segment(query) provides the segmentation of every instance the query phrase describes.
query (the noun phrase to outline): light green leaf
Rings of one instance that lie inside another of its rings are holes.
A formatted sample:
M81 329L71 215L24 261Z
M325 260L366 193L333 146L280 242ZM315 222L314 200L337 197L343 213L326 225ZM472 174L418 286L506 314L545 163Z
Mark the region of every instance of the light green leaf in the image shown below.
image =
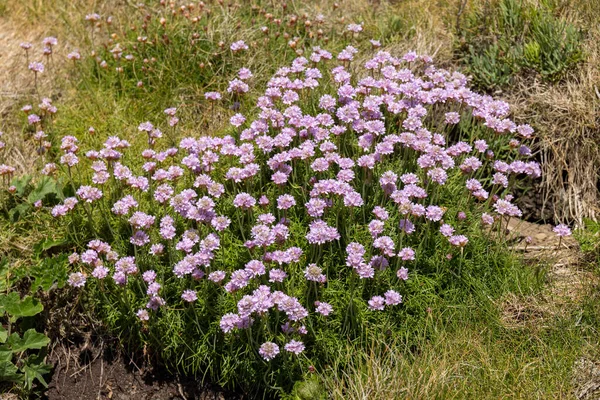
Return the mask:
M0 381L7 382L17 382L22 380L22 375L18 373L18 369L12 362L8 361L0 361Z
M57 182L52 178L45 176L38 183L36 187L32 190L28 196L28 202L32 204L38 200L42 200L49 194L55 194L57 198L60 198L60 190L57 186Z
M26 317L35 315L43 310L43 305L38 300L33 298L34 297L26 296L22 300L17 292L12 292L7 295L0 297L0 311L3 309L13 317Z
M2 345L4 346L0 346L0 361L11 361L13 354L13 353L7 345Z
M40 355L32 355L26 359L24 364L21 370L24 373L25 385L28 390L32 389L33 382L36 378L44 387L48 386L43 376L51 371L52 367L49 365L44 363L43 360L44 357Z
M66 284L68 277L68 256L65 254L61 254L51 258L47 257L43 258L38 264L31 267L30 270L30 276L35 278L33 286L34 288L41 287L44 291L48 291L56 282L57 288L62 288Z
M23 196L26 190L30 184L32 177L29 175L22 175L24 176L14 178L11 182L11 186L15 186L16 190L16 195L20 197Z
M12 222L17 222L21 217L25 215L30 211L31 207L31 205L27 203L21 203L9 210L9 217Z
M10 347L12 351L16 353L24 351L30 349L40 349L48 344L50 340L47 336L41 333L36 332L35 329L30 329L25 332L22 338L18 338L18 336L16 333L12 335L8 338L7 343Z

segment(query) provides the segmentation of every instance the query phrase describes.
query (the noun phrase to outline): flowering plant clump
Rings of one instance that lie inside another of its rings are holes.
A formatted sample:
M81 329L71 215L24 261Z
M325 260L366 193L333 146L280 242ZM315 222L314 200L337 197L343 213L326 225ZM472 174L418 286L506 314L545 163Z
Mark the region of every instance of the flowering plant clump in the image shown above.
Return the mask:
M226 376L228 367L261 371L268 386L317 363L330 337L356 337L366 330L391 329L403 324L404 301L410 301L411 281L434 271L461 278L471 256L471 241L483 239L510 217L522 215L508 191L514 180L541 175L537 162L527 160L531 152L521 141L532 137L533 128L510 121L508 103L469 91L465 75L436 68L429 57L409 52L400 58L381 50L365 62L357 62L358 50L350 45L335 55L319 47L275 72L252 112L234 112L227 136L202 135L183 137L175 147L151 121L139 124L138 136L148 145L137 155L128 141L112 135L100 147L80 154L78 140L73 136L63 137L61 165L72 183L71 172L83 160L91 166L90 179L73 189L74 195L52 209L52 216L63 218L81 214L93 224L94 239L69 259L73 269L69 284L99 294L112 317L176 359L182 368L210 368L211 375ZM252 72L243 68L225 91L244 97ZM177 125L176 108L164 110L170 126ZM230 45L232 53L243 52L249 47L241 40ZM220 92L206 92L206 99L221 101ZM358 35L363 26L354 24L347 30Z

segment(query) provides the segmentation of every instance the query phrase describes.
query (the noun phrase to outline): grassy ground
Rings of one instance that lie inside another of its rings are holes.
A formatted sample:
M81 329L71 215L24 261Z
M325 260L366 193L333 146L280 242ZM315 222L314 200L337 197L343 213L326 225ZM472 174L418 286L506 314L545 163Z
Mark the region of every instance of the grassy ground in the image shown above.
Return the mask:
M473 399L522 398L595 398L589 387L599 355L600 303L597 261L572 264L584 269L589 280L571 294L557 292L552 269L561 260L551 256L544 264L533 261L515 265L501 282L474 282L460 293L448 293L425 306L429 314L421 330L410 338L392 337L386 343L376 342L367 351L350 344L339 357L352 366L343 370L334 364L295 388L294 395L302 399L317 398L326 392L339 399L439 398ZM61 110L50 131L59 136L72 131L82 135L93 125L99 138L115 134L133 139L137 123L150 119L159 120L165 107L181 105L182 132L222 131L231 110L213 107L199 100L202 93L225 83L240 66L248 66L258 78L253 84L261 86L274 69L273 59L281 66L296 55L287 45L292 36L263 46L264 37L251 28L255 20L266 16L248 14L243 26L223 12L222 18L209 29L216 40L239 36L251 44L253 51L236 65L219 64L218 56L203 65L183 58L183 53L158 54L160 72L145 80L145 87L122 89L123 81L85 65L75 70L58 62L41 83L42 89L61 102ZM583 52L585 60L554 84L528 72L515 76L512 85L492 89L517 106L517 117L534 123L541 135L539 145L546 172L546 199L553 202L557 216L579 220L594 215L598 202L597 192L598 148L593 141L599 137L598 104L598 33L594 18L600 11L591 1L553 1L552 11L576 26L584 27ZM58 36L64 49L90 49L90 28L84 21L84 15L93 12L114 16L115 42L139 35L127 29L147 11L121 2L69 1L63 0L16 2L0 1L0 39L8 44L2 58L11 62L2 70L1 109L4 116L18 115L18 109L35 95L30 78L23 69L24 61L17 44L22 40L38 41L49 34ZM365 1L341 1L337 8L329 1L289 2L296 15L324 13L329 28L361 20L372 37L382 37L387 50L400 53L409 49L433 55L439 64L468 68L455 56L460 27L477 6L470 3L462 10L460 1L410 1L391 4ZM0 252L13 271L37 265L44 254L35 252L34 245L49 237L60 237L47 216L35 214L35 220L1 221ZM40 165L35 150L22 139L26 129L12 118L6 118L0 126L8 135L5 161L18 166L18 174L27 173ZM170 40L181 40L175 24ZM329 47L339 44L333 36ZM309 35L298 27L298 35Z
M461 310L439 310L433 313L431 321L435 334L425 339L417 351L392 341L386 346L363 354L349 347L347 356L354 360L351 370L323 375L327 386L335 398L454 398L458 399L501 398L568 398L591 399L598 395L594 387L597 359L599 319L598 304L598 271L596 268L591 281L586 281L576 294L572 292L568 296L552 291L552 284L545 285L537 292L527 295L510 293L493 302L476 301L474 305ZM450 318L435 317L448 312L455 312Z

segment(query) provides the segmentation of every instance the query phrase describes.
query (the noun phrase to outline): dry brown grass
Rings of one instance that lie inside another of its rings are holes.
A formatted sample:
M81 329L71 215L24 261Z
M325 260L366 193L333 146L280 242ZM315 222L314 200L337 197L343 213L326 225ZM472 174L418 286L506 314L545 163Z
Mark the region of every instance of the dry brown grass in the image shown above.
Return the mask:
M563 2L562 8L570 21L576 26L589 28L584 45L585 62L564 81L553 85L544 84L531 78L520 80L510 91L508 96L517 118L536 126L538 138L536 148L541 161L543 173L542 181L543 197L542 207L551 207L555 219L559 221L574 221L578 224L582 223L584 218L596 219L599 215L600 195L598 184L600 165L600 26L588 20L592 15L600 16L600 5L596 5L597 10L592 9L594 2L572 0Z
M27 173L33 170L37 156L33 146L23 145L23 141L19 132L21 128L7 117L14 108L26 98L30 98L34 91L33 78L27 68L27 63L24 51L18 46L22 42L27 41L38 44L44 36L44 32L41 28L24 29L10 19L2 18L0 22L0 115L2 119L0 130L4 132L2 140L6 142L7 146L3 151L2 161L17 168L17 174ZM40 82L45 89L48 85L48 79L41 79ZM38 59L38 54L32 55L31 59Z
M407 51L412 50L420 54L427 54L433 57L437 65L448 66L452 59L452 46L454 39L453 25L455 20L455 14L459 8L458 1L439 1L435 2L423 0L414 0L410 1L395 2L394 8L388 11L388 20L395 18L405 22L404 28L397 34L401 40L394 40L393 44L389 46L387 50L395 54L401 54Z
M92 12L103 12L105 16L117 11L122 4L115 0L106 1L99 3L93 0L31 0L0 2L0 77L0 131L4 132L2 140L7 143L0 160L16 168L16 175L30 174L39 167L38 156L34 145L23 139L21 122L14 118L18 107L35 97L35 87L32 73L27 69L27 58L24 50L19 47L21 42L31 42L34 46L29 52L29 61L43 61L41 40L46 36L57 36L59 44L54 49L51 63L43 60L46 65L45 73L39 75L38 84L40 96L54 98L63 96L62 83L66 78L63 66L67 60L65 56L68 52L76 48L83 50L86 42L87 32L90 28L85 21L85 15Z

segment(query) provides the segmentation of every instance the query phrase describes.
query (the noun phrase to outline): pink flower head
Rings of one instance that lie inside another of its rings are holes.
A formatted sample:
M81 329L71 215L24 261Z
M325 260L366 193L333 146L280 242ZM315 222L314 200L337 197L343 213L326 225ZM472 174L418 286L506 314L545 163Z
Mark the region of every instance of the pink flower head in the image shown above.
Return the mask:
M397 272L397 277L400 279L405 281L408 280L408 269L404 267L401 267Z
M284 271L280 269L271 269L269 272L269 282L283 282L283 280L287 277L287 273Z
M230 118L230 122L233 126L238 127L240 127L246 120L246 119L242 114L238 113L236 114Z
M207 100L214 100L212 101L220 100L222 96L221 95L219 92L206 92L205 95L204 95Z
M453 236L452 236L448 239L450 244L454 246L461 247L465 247L468 242L468 238L466 236L462 235L455 235Z
M35 73L43 73L45 68L44 66L45 65L40 62L31 62L28 67L29 69Z
M58 41L56 37L49 36L51 37L47 37L42 40L42 44L46 47L50 47L55 46L58 44Z
M285 345L284 348L287 351L295 354L299 354L304 351L305 347L304 343L294 340L290 340L290 342Z
M265 342L260 346L259 350L259 354L267 361L269 361L273 359L279 354L280 350L278 345L272 342Z
M562 238L563 237L567 237L572 235L572 231L571 230L567 225L563 224L559 224L553 228L553 232L558 236Z
M248 50L249 47L246 44L242 39L231 44L230 49L234 52L236 52L244 50Z
M221 282L226 277L226 273L223 271L213 271L215 272L211 272L208 276L208 280L213 281L211 282L217 283Z
M326 281L326 276L322 273L322 269L315 264L313 263L314 264L309 264L307 268L305 270L304 275L307 280L316 282L323 283Z
M386 306L387 305L396 305L401 304L403 300L401 295L395 291L393 290L389 290L384 294Z
M324 316L328 316L333 312L333 308L329 303L317 301L315 303L316 308L315 309L316 312Z
M412 248L408 247L401 249L398 255L403 261L411 261L415 260L415 252Z
M145 309L140 309L136 312L136 316L142 321L148 321L150 317L148 311Z
M81 54L79 53L80 52L76 50L67 54L67 58L70 60L76 61L81 59Z
M281 210L286 210L296 205L296 201L295 201L294 197L288 194L284 194L284 195L279 196L277 200L277 208Z
M80 272L76 272L78 273L73 273L69 275L68 282L69 285L73 287L82 287L84 286L86 282L86 278L84 274Z
M373 296L368 302L368 309L373 311L378 310L376 311L380 311L384 310L386 304L385 299L381 296Z
M253 76L251 71L247 68L241 68L238 72L238 77L243 80L245 80L250 78Z
M241 193L237 195L236 196L233 202L233 203L235 207L245 209L249 209L255 206L256 202L255 198L250 195L246 193Z
M185 301L189 303L191 303L197 300L197 293L193 290L184 290L183 295L182 293L181 298Z
M81 199L86 201L86 202L90 203L99 199L102 197L102 192L100 189L90 186L88 186L84 185L79 188L76 193Z
M350 32L357 33L361 32L363 29L362 24L349 24L346 29Z

